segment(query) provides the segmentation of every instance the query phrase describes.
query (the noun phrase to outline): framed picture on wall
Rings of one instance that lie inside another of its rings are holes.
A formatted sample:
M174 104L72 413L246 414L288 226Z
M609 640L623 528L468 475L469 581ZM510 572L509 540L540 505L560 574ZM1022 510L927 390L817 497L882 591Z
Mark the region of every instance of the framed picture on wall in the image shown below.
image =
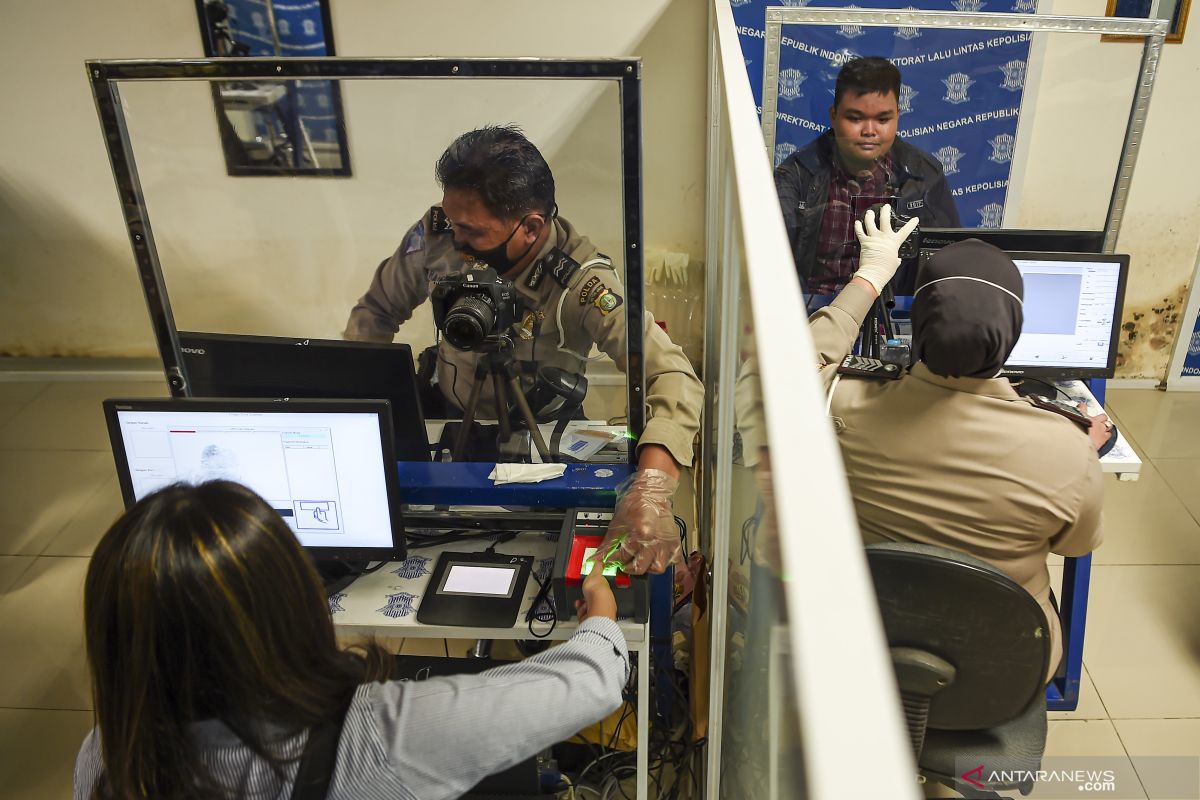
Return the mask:
M1182 43L1188 15L1190 10L1191 0L1107 0L1106 16L1139 19L1170 19L1170 26L1165 41L1169 43ZM1126 41L1142 43L1142 39L1138 37L1104 35L1102 41Z
M229 176L282 175L325 177L351 175L350 161L339 83L331 80L277 80L259 81L213 82L212 88L219 133ZM195 0L205 52L209 57L307 57L336 55L328 0Z

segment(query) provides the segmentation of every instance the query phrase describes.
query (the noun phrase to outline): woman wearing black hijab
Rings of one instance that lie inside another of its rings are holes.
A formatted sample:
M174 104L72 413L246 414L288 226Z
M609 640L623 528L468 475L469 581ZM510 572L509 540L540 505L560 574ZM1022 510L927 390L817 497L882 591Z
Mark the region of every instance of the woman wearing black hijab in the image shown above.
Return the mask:
M1104 415L1094 418L1091 436L1061 416L1040 409L1018 395L1006 378L997 377L1021 331L1023 286L1018 269L1003 251L975 239L953 244L934 254L918 278L912 309L914 365L899 379L870 379L836 374L836 367L851 350L864 317L899 264L898 249L908 230L892 231L888 206L882 207L878 228L871 214L856 226L862 248L860 270L832 304L814 314L810 323L860 527L865 542L906 541L938 545L963 551L992 563L1022 585L1044 608L1051 635L1050 678L1061 658L1061 630L1050 600L1048 552L1080 557L1095 548L1101 540L1102 479L1096 450L1107 438Z

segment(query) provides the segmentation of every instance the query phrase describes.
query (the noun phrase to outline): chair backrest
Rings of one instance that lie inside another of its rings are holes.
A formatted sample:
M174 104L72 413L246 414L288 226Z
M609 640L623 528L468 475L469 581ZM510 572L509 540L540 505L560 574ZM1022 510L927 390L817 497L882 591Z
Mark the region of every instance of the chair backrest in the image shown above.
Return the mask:
M932 696L928 710L928 727L949 730L987 729L1020 715L1044 686L1050 648L1048 627L1042 609L1028 592L998 569L975 557L939 546L906 543L887 543L867 546L867 554L888 642L895 655L901 649L923 651L952 665L953 678Z

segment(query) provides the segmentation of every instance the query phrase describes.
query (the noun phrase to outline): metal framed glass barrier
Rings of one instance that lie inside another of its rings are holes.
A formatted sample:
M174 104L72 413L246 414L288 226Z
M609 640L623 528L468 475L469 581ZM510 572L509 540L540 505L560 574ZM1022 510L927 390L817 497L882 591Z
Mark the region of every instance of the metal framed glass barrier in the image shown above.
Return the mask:
M708 718L707 797L917 798L916 773L900 712L900 704L834 434L826 418L801 296L798 290L729 3L717 0L712 4L708 211L706 389L705 513L711 533L711 681ZM870 754L870 778L863 780L863 755Z
M500 441L517 442L477 461L527 460L540 432L547 445L559 420L602 422L591 439L574 440L575 427L562 434L560 453L576 456L567 443L601 447L603 454L581 459L623 465L631 461L645 422L643 339L652 331L644 318L640 62L636 59L458 59L218 58L159 61L92 61L87 65L131 242L166 375L174 396L191 396L201 382L204 357L221 347L268 347L287 343L332 345L342 339L410 349L414 372L425 381L421 402L426 420L464 418L479 386L476 419L497 423ZM553 174L553 208L541 216L555 238L516 276L510 253L461 253L458 240L467 209L446 213L434 166L456 137L482 127L516 125L538 150ZM225 169L222 125L212 115L213 87L253 86L256 92L282 91L297 83L321 82L336 87L342 106L335 134L355 151L354 174L320 177L288 173L252 180ZM441 286L494 259L504 285ZM486 296L490 308L470 314L466 298ZM612 317L626 321L617 336ZM506 421L518 435L504 436Z
M767 151L777 164L808 157L820 140L829 140L835 101L834 82L842 65L860 55L883 55L900 69L899 118L890 154L897 163L900 143L938 165L923 182L943 181L948 190L940 201L951 205L962 223L938 228L1002 229L973 231L934 230L922 235L921 254L969 233L1011 251L1116 252L1167 25L1166 21L1022 13L1001 14L767 6L763 30L761 135ZM1091 557L1067 559L1060 596L1065 669L1047 689L1050 710L1072 710L1078 703ZM832 283L801 268L814 263L816 272L842 258L827 244L802 239L803 219L824 214L823 206L810 202L801 210L788 208L791 257L804 278L809 311L829 301ZM929 192L917 197L902 186L896 191L899 212L927 219L936 204ZM897 276L897 309L905 309L916 272L905 266ZM1105 36L1135 37L1143 47L1115 49ZM852 248L855 234L847 226L840 239ZM1103 403L1103 381L1093 381L1092 392ZM826 240L837 240L836 232L821 231Z

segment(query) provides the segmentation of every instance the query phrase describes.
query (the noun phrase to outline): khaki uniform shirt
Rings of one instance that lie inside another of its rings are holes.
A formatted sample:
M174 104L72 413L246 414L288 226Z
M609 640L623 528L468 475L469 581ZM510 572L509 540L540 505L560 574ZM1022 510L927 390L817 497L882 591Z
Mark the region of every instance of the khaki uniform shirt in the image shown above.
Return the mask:
M1101 543L1102 476L1094 443L1073 423L1018 396L1006 379L945 378L934 374L919 362L899 380L874 380L841 375L833 392L831 411L862 535L866 542L904 541L946 546L988 561L1024 587L1041 605L1051 628L1051 677L1062 655L1059 618L1051 606L1047 553L1081 557ZM849 352L874 297L864 288L849 284L832 304L813 315L811 328L827 388L833 383L837 365Z
M584 374L593 343L626 372L626 324L623 283L609 260L565 219L555 218L551 234L535 259L512 280L520 299L522 316L532 313L532 337L521 338L522 319L517 320L511 332L524 389L533 388L537 367L554 366ZM369 289L352 310L344 335L348 339L390 343L399 327L430 295L434 280L466 271L464 256L452 247L452 236L439 207L434 207L408 231L397 251L378 267ZM648 419L638 444L662 444L681 465L690 466L703 402L703 387L684 354L654 322L652 314L645 312L643 321L644 363ZM445 397L460 409L466 406L480 354L461 351L442 341L439 347L438 382ZM483 386L476 417L495 418L494 390L490 378Z

